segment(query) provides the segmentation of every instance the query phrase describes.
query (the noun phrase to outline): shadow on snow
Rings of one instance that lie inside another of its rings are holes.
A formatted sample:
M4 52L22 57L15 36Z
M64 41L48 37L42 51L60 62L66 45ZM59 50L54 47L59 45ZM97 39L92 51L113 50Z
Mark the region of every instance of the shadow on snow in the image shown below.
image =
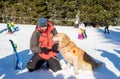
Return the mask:
M101 29L99 28L97 29L99 33L102 33L103 37L109 40L106 42L110 42L114 44L120 44L120 40L119 42L120 38L120 32L114 31L112 30L111 29L109 34L105 33L104 34L104 29ZM115 28L116 30L120 30L119 28Z
M96 51L101 51L102 52L101 56L107 58L108 59L113 63L114 67L116 67L120 72L120 66L119 68L120 64L119 66L120 61L120 57L116 56L116 55L104 50L99 49ZM106 79L104 78L100 78L103 76L101 75L105 75L103 77L107 76L105 77L108 79L119 79L120 77L117 77L115 73L110 71L110 69L109 71L105 65L100 69L96 71L100 73L98 74L100 75L96 76L96 79ZM117 53L120 52L120 50L113 50L116 51ZM107 73L107 74L106 75L106 73ZM109 75L110 75L110 76L109 77Z
M28 79L26 78L33 79L40 79L38 78L47 79L45 78L54 79L64 79L64 76L62 74L58 74L55 76L54 76L52 71L44 70L40 69L30 73L31 72L26 71L28 72L24 72L20 73L20 71L19 70L15 70L15 64L16 60L15 59L15 55L14 54L10 55L4 58L0 59L0 71L4 71L2 72L0 72L0 76L4 77L1 79L9 79L14 77L14 79ZM24 71L25 68L26 70L26 65L29 60L32 56L32 54L29 54L30 50L31 49L27 49L25 50L24 50L18 53L18 54L22 60L23 64L23 71ZM70 76L66 79L78 79L73 76ZM62 58L60 54L59 55L58 53L59 59L63 59ZM11 71L10 72L10 73L7 72Z

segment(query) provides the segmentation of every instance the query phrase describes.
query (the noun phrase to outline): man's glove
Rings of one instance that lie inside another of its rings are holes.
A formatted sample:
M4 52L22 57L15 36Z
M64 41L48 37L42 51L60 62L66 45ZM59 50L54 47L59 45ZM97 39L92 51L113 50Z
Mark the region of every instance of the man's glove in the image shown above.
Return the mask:
M50 53L49 52L47 48L45 47L43 48L41 48L41 52L45 53L46 54Z
M58 47L58 44L54 44L52 47L52 50L55 52L59 52L57 51Z

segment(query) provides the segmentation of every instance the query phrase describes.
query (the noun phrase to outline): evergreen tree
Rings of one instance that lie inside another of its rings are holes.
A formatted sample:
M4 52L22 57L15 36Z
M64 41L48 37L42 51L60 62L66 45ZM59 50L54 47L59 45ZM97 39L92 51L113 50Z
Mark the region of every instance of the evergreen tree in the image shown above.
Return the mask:
M112 24L116 25L120 24L120 0L85 0L1 0L0 3L0 22L5 22L7 21L7 17L8 18L14 19L12 20L16 22L14 23L21 23L32 24L36 24L38 18L43 17L45 17L52 20L56 25L68 25L73 26L74 24L74 19L76 14L78 14L82 22L86 22L93 23L91 22L97 23L101 23L105 21L106 20L108 20L110 24Z

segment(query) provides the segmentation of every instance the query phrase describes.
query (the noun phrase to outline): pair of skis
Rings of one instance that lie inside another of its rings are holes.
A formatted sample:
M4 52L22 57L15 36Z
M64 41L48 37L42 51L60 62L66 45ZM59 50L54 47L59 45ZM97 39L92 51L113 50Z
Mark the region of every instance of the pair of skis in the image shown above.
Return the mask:
M20 70L22 70L23 66L23 64L21 58L19 56L16 48L17 48L15 44L12 40L9 40L12 46L14 54L15 54L16 58L16 64L15 69Z

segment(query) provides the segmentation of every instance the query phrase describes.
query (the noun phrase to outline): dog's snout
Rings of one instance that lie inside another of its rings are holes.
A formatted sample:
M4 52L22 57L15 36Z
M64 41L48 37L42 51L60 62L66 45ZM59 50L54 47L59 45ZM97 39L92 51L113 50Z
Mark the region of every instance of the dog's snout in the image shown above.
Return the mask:
M59 41L54 41L54 44L59 44Z

